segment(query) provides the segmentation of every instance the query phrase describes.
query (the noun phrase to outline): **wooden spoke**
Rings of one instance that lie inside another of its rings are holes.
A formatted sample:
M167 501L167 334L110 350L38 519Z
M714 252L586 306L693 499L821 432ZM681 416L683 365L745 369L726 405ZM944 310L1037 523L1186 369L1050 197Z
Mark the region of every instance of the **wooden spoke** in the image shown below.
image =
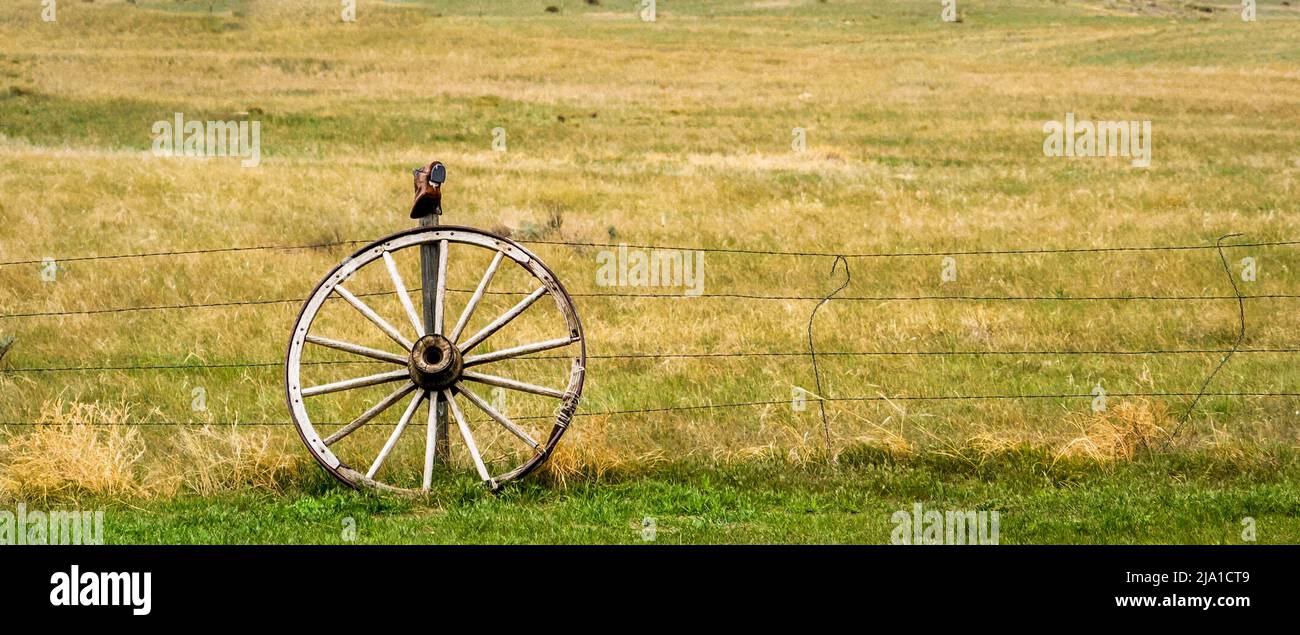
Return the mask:
M426 491L430 489L432 481L432 474L436 456L438 421L438 404L442 397L441 393L429 392L425 454L422 484L422 489Z
M466 371L462 373L463 378L469 380L485 384L549 397L560 398L564 397L563 391L498 376Z
M488 482L495 488L495 482L490 476L482 459L476 444L458 404L453 397L450 390L444 390L442 394L457 423L461 435L470 453L476 468L483 481Z
M408 370L402 369L361 377L305 388L301 392L302 396L307 397L397 381L409 378L410 374Z
M340 285L335 285L334 290L349 303L383 331L387 335L409 352L415 345L403 336L390 324L376 313L367 305L353 294Z
M323 441L326 446L332 445L348 435L390 407L417 387L414 383L408 381L407 383L364 412L354 420L328 437Z
M373 479L376 474L397 443L422 400L429 392L421 390L416 393L378 456L367 472L366 476Z
M444 240L440 242L437 275L437 279L433 319L434 323L431 327L432 333L441 335L443 331L446 293L446 274L448 258L448 241Z
M459 350L463 353L467 353L480 343L485 340L523 312L543 295L547 293L547 287L541 286L513 307L459 346Z
M574 342L573 338L561 338L508 348L484 354L469 356L463 359L463 363L466 368L473 366L502 360L566 346Z
M448 338L452 343L456 343L486 291L504 257L504 253L498 251L485 272L478 286L468 302L459 319Z
M306 335L305 341L322 346L382 361L390 362L401 365L406 365L408 361L407 357L341 341L310 335Z
M500 413L477 395L458 383L456 387L456 391L463 395L491 418L496 421L535 450L539 450L540 444L529 435L520 427L504 415Z
M396 265L395 261L388 251L384 251L382 255L400 301L415 329L417 339L425 334L424 328L410 298Z

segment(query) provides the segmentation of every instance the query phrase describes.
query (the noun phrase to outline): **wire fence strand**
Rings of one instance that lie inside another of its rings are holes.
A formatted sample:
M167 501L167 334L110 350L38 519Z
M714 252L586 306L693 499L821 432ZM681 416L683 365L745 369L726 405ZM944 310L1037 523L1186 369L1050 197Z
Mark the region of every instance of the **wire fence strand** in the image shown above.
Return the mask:
M770 250L740 247L712 247L547 240L520 240L523 244L565 246L572 248L620 248L784 257L852 259L963 256L1007 256L1219 250L1221 260L1224 249L1257 248L1300 245L1300 239L1222 244L1222 239L1218 243L1166 245L1098 247L1086 246L845 253L808 250ZM1246 349L1187 348L1116 350L1059 349L1021 350L883 350L831 351L627 352L589 355L592 360L619 360L867 356L1089 356L1287 354L1300 353L1300 348L1289 346L1266 346ZM1202 294L1016 295L946 294L888 295L834 295L834 302L907 302L942 301L987 302L1181 302L1297 299L1300 294L1282 293L1234 295ZM89 316L139 312L247 307L301 304L305 298L287 298L230 300L135 306L95 307L65 310L22 311L0 314L0 319ZM81 372L191 371L230 369L282 369L282 360L185 363L116 363L82 366L40 366L0 369L0 374ZM162 251L52 258L61 263L197 256L230 253L312 250L366 244L373 241L356 239L297 245L268 245L183 249ZM851 402L978 401L1094 398L1094 394L1060 393L1033 394L809 396L818 403ZM697 295L610 291L569 293L574 297L678 300L703 299L827 302L826 295L772 294L730 292ZM622 416L657 413L689 412L784 405L787 399L730 403L682 404L576 413L578 417ZM1300 395L1294 392L1206 392L1203 385L1201 392L1129 392L1107 393L1114 397L1202 398L1207 397L1255 398L1292 398ZM136 426L225 425L260 426L290 426L289 422L148 421L122 424ZM44 264L47 260L32 258L0 262L0 267ZM307 361L308 365L385 363L368 361ZM520 361L570 358L562 355L527 356ZM1 421L0 426L45 425L41 422ZM529 292L492 290L494 295L521 295ZM390 290L355 294L366 296L390 294ZM542 415L517 417L521 420L551 418ZM471 290L452 288L454 292L467 293Z
M1000 296L974 295L852 296L836 296L835 300L865 302L973 301L1119 302L1138 301L1199 301L1293 299L1300 298L1300 294L1273 293L1236 296L1203 294L1197 295L1117 295L1095 296ZM41 311L0 314L0 319L9 319L43 317L68 317L172 310L219 309L252 306L301 304L305 298L281 298L160 305L132 306L53 311ZM602 297L619 298L680 300L705 299L788 301L820 301L823 297L811 295L765 295L729 293L692 295L604 292L600 293L569 293L574 297L598 298ZM392 292L356 293L360 297L385 294ZM516 292L496 292L500 294L516 294ZM450 289L459 292L464 290Z
M656 250L691 251L725 254L825 258L839 257L860 259L871 258L913 258L922 257L1021 255L1143 252L1212 250L1217 247L1213 243L1201 244L1081 247L1040 247L961 250L914 250L894 252L832 252L813 250L774 250L739 247L710 247L694 245L676 245L532 239L518 239L521 244L593 248L620 248ZM349 239L319 243L290 245L266 245L178 249L149 252L50 257L55 262L77 262L187 256L242 252L307 250L368 244L381 239ZM1277 240L1240 243L1223 246L1229 248L1270 247L1300 245L1300 240ZM0 267L42 264L47 258L30 258L0 262Z
M1055 399L1093 399L1096 395L1089 393L1047 393L1041 394L924 395L887 395L809 398L813 401L836 402L894 402L949 401L1030 400ZM578 412L573 417L598 417L717 410L769 406L790 406L790 400L759 400L731 403L680 405ZM1159 397L1163 398L1200 397L1261 398L1300 398L1300 392L1272 392L1252 391L1230 392L1193 392L1151 391L1147 392L1119 392L1107 393L1107 397ZM216 426L295 426L289 421L144 421L140 422L106 423L94 425L137 427ZM62 424L37 421L4 421L0 426L41 426ZM544 420L554 418L548 415L511 417L515 421ZM315 426L343 425L347 422L313 422ZM396 422L369 422L373 426L395 426Z
M712 247L547 240L523 240L522 243L587 248L627 248L796 257L890 258L992 255L1074 254L1208 250L1224 248L1265 247L1300 245L1300 240L1275 240L1224 245L1214 243L1202 244L1100 247L1045 247L963 250L839 253L819 251L785 251L732 247ZM1074 302L1191 301L1297 299L1300 294L1273 293L1249 295L1193 294L1177 295L1143 294L1121 294L1084 296L1056 295L983 295L959 294L881 295L855 295L835 296L837 301L874 302L963 301L968 302ZM11 312L0 314L0 319L93 316L138 312L232 308L300 304L304 297L228 300L150 305ZM371 243L360 238L319 243L292 245L268 245L197 249L180 249L140 253L76 256L53 258L56 262L76 262L184 256L239 252L309 250ZM679 294L604 291L569 293L573 297L677 300L702 299L768 301L822 301L822 295L768 294L747 293ZM28 259L0 262L0 267L43 263L44 259ZM526 295L532 291L510 291L488 290L489 295ZM467 289L448 289L455 292L472 292Z
M815 351L817 357L884 357L1017 356L1148 356L1171 355L1223 355L1232 351L1228 349L1200 348L1196 349L1075 350L933 350L859 351ZM283 360L271 361L243 361L200 363L116 364L81 366L43 366L0 368L0 373L91 372L178 371L194 371L232 369L283 368ZM811 357L813 352L801 351L683 352L642 352L615 354L587 354L587 360L719 359ZM393 365L389 362L374 360L314 360L299 362L304 365ZM1240 348L1234 354L1289 354L1300 353L1300 347ZM568 355L535 355L512 359L521 362L531 361L572 360Z

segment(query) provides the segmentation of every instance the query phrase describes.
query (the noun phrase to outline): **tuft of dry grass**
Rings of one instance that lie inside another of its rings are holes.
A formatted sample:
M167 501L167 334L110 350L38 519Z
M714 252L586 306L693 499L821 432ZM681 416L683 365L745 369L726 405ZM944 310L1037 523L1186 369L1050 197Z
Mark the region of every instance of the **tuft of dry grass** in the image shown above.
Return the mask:
M200 428L183 428L172 436L171 443L173 447L170 485L178 486L183 491L205 496L223 492L252 488L278 492L299 473L302 462L297 447L285 448L285 438L260 430L252 431L233 426L217 427L206 425Z
M1057 453L1057 458L1088 458L1102 463L1133 459L1138 453L1161 444L1168 438L1171 422L1167 407L1161 402L1146 400L1123 401L1116 406L1092 415L1083 425L1083 436L1074 439L1063 445Z
M103 404L54 401L43 405L39 422L32 430L10 435L0 446L0 493L20 499L37 499L86 495L132 496L143 492L138 476L140 460L145 452L145 445L137 429L125 425L129 417L129 407Z
M0 444L0 495L23 500L103 496L121 499L172 496L180 492L204 495L249 488L279 491L299 473L303 462L294 448L286 448L287 439L264 431L252 431L231 427L180 428L168 436L167 452L154 452L146 459L148 444L138 428L131 425L130 406L95 403L53 401L43 404L38 424L29 430L9 435Z
M539 477L560 487L565 487L572 481L599 481L614 473L638 469L648 469L666 460L662 452L656 451L633 453L619 447L610 439L608 418L592 418L582 426L571 428L553 454L536 472Z

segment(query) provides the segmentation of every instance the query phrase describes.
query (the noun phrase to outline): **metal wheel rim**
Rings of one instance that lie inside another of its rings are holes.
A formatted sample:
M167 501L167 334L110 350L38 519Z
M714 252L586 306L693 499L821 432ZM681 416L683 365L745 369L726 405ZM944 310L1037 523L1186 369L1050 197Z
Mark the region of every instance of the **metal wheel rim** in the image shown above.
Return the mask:
M539 439L533 455L518 466L499 475L487 475L484 482L494 490L507 482L527 475L547 460L567 429L580 400L585 376L586 341L574 302L554 273L532 252L508 238L470 227L443 225L415 228L393 234L359 249L325 275L303 305L291 331L285 364L286 402L300 437L318 463L344 483L357 488L367 487L399 493L424 493L426 489L397 487L375 479L340 460L317 430L308 413L301 378L301 359L312 324L326 299L336 294L340 285L359 269L385 258L385 254L438 241L444 248L452 244L471 245L497 252L499 260L509 259L532 274L546 295L551 296L564 319L569 335L569 343L562 348L575 347L567 385L556 409L553 426L544 441ZM466 403L466 390L451 389L452 401L448 408L447 436L452 437L453 423L460 424L460 419L452 420L453 403ZM414 412L427 400L417 397L408 408ZM484 466L474 450L475 461L482 477ZM493 275L487 273L483 282L484 288ZM405 393L390 406L405 399L411 393ZM423 389L416 385L412 391L418 396ZM417 422L406 416L408 423L420 427ZM474 346L493 335L494 331L478 341ZM394 271L394 282L401 283ZM511 356L524 357L532 352ZM436 402L423 404L432 408ZM430 331L433 325L424 325Z

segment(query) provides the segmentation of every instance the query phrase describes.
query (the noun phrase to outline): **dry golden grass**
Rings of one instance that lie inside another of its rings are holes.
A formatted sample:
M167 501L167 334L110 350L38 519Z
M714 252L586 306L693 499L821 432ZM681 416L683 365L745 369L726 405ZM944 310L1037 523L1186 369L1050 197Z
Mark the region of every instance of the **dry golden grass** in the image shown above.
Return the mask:
M163 438L148 438L134 425L129 406L56 401L45 404L35 425L0 438L0 496L22 500L75 498L83 496L103 496L117 498L145 498L174 495L181 492L202 495L245 489L279 491L300 473L305 461L295 447L287 447L286 439L265 430L249 430L232 427L182 427Z
M40 421L30 430L12 434L2 440L0 447L0 493L13 498L34 499L87 495L134 496L146 492L140 481L140 462L145 453L145 445L138 429L129 426L129 407L95 404L52 402L42 408Z
M572 427L553 454L538 471L538 476L563 488L571 482L600 481L614 474L625 474L631 471L645 470L666 459L662 452L651 451L634 454L612 442L609 435L609 419L597 418L584 423L592 424Z
M1083 435L1064 444L1057 453L1057 458L1086 458L1101 462L1130 460L1142 452L1160 448L1169 438L1170 433L1176 424L1171 418L1164 404L1144 399L1124 402L1089 417L1082 423Z
M244 489L280 491L285 483L293 479L304 466L303 454L294 446L288 446L285 438L264 430L245 430L230 426L217 427L207 425L197 428L183 428L172 435L172 464L168 471L176 475L172 482L187 494L208 495Z

